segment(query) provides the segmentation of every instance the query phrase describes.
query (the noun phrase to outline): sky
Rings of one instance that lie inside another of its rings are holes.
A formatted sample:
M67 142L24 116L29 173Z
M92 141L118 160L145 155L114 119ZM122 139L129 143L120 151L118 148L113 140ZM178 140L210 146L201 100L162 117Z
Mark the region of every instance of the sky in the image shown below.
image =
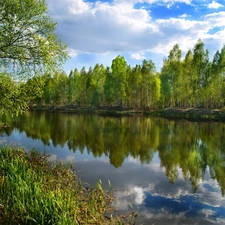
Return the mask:
M124 56L128 65L134 66L137 64L141 64L144 59L153 61L158 71L162 68L163 60L169 53L175 44L178 44L184 57L188 50L193 49L199 38L203 41L210 54L210 59L212 59L217 50L221 50L225 42L225 0L122 0L65 0L61 1L51 0L47 0L48 12L52 19L58 23L56 30L57 35L62 39L63 43L67 44L70 58L64 65L64 69L66 73L76 68L80 70L84 65L87 70L91 67L94 67L97 63L106 66L111 66L112 60L119 55Z

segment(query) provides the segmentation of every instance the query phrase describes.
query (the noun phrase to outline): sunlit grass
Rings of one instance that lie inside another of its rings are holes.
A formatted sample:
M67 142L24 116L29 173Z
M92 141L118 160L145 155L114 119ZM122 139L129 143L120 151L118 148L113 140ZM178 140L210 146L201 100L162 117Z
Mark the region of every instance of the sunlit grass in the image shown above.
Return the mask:
M96 224L125 224L118 218L112 218L110 204L113 200L112 193L103 190L101 181L97 182L96 187L85 189L80 181L73 172L73 168L62 163L52 164L47 160L48 156L33 150L27 153L20 149L5 147L0 148L0 224L19 224L24 225L28 224L51 225Z

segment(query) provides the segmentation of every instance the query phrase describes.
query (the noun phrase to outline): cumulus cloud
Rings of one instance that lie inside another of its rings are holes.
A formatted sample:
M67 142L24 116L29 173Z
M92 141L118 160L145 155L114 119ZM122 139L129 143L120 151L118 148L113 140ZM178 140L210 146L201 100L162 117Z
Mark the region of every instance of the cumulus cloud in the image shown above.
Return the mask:
M69 46L77 50L89 52L119 51L133 51L137 50L150 49L158 42L164 43L168 42L168 37L173 38L175 33L177 38L189 35L193 37L193 34L200 36L199 32L206 33L211 25L215 25L220 26L223 20L221 20L224 16L221 12L218 16L217 21L213 20L211 14L211 20L209 20L210 16L207 16L208 21L203 20L201 21L185 20L184 18L159 19L155 21L151 21L151 17L146 9L135 9L132 4L122 1L120 3L111 5L107 3L98 2L94 4L87 3L80 0L66 0L58 4L53 4L53 0L48 0L50 6L50 13L59 20L60 26L58 31L69 44ZM168 3L179 2L177 1L163 1ZM188 1L182 1L187 3L191 3ZM214 23L209 24L210 21Z
M164 0L161 2L167 3L167 8L171 8L175 3L184 3L188 5L191 5L191 0Z
M117 51L122 51L139 50L143 44L139 43L139 41L149 34L154 33L154 26L149 22L151 19L147 11L143 9L136 10L130 5L126 3L123 3L115 5L111 5L108 3L102 3L98 2L92 5L87 12L86 9L89 6L82 8L79 6L75 13L72 9L76 9L76 1L68 0L64 1L66 7L61 6L62 12L59 11L57 4L52 5L50 13L59 24L57 32L69 46L69 47L79 51L94 53L102 53L107 51L112 52ZM82 11L83 9L83 13L79 13ZM60 14L63 14L61 17ZM66 18L64 14L66 14Z
M219 12L208 14L204 17L206 22L208 23L211 28L214 27L218 27L225 28L225 22L224 24L225 16L225 11L221 11Z
M125 52L130 55L130 59L137 60L142 60L149 53L155 53L167 56L174 45L178 43L181 50L185 52L194 47L198 39L202 39L204 43L208 43L210 48L209 51L213 53L222 47L224 40L224 27L225 11L217 12L213 14L209 14L195 19L185 13L178 17L162 18L152 18L151 13L151 5L153 10L158 5L168 5L172 6L176 4L183 3L192 7L192 0L115 0L111 2L101 2L103 1L90 2L82 0L67 0L55 2L55 0L47 0L50 15L58 24L56 32L69 47L69 55L72 57L78 57L79 54L95 54L93 57L97 58L96 55L107 53L108 61L111 61L112 56ZM202 6L214 8L220 5L214 1L207 5L202 4ZM142 3L149 4L149 10L145 7L136 8L136 3ZM212 34L209 31L216 27L221 29Z
M208 4L207 7L210 8L217 9L221 7L223 7L223 5L217 2L213 1L211 2L213 3Z
M186 14L188 13L185 13L183 14L178 17L183 18L189 17L190 16Z
M216 182L210 179L204 181L205 186L208 188L201 187L197 193L193 194L189 185L182 180L179 180L180 184L171 186L171 185L163 183L162 181L158 184L151 183L147 186L137 186L129 185L125 191L116 191L116 200L113 205L120 210L129 210L130 203L132 203L141 218L145 218L147 223L149 223L149 218L154 225L154 220L159 221L165 221L166 224L184 224L181 222L193 224L194 220L198 221L200 223L212 223L223 224L224 219L225 219L222 213L224 210L224 200L219 192L215 190L215 192L209 191L213 187L217 188Z
M131 54L131 58L138 60L146 59L145 58L144 53L140 52L136 53Z
M57 1L57 5L55 1L56 0L47 0L48 9L52 16L54 16L57 20L69 18L69 16L73 15L77 15L82 14L88 11L91 7L91 3L86 2L82 0L73 0Z
M113 203L116 208L120 210L126 210L129 208L130 204L140 205L143 204L145 197L144 193L144 189L142 187L136 186L129 186L126 191L118 191L115 193L116 197L116 201Z
M153 4L155 3L162 4L164 3L171 6L176 3L184 3L188 5L192 4L191 3L191 0L114 0L115 3L127 2L127 3L129 2L130 4L143 3Z

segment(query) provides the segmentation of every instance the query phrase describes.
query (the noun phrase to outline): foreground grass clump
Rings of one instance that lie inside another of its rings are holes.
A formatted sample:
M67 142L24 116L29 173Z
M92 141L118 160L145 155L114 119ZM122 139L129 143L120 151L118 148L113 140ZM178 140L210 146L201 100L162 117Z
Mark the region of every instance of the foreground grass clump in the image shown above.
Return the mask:
M102 189L101 182L97 183L96 188L84 189L80 181L72 171L70 166L60 163L52 165L47 160L48 156L33 150L27 153L20 149L5 147L0 147L0 224L19 224L23 225L30 224L49 225L98 224L123 224L120 220L106 215L110 215L110 203L113 199L112 194L106 192Z

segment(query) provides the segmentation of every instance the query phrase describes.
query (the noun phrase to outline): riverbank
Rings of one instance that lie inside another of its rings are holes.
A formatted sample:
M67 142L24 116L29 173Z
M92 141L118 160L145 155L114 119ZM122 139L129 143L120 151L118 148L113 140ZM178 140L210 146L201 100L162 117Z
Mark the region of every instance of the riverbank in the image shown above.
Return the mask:
M34 151L27 153L20 149L14 148L10 148L5 146L0 148L0 224L17 224L30 225L35 224L44 225L48 224L53 225L61 224L66 225L94 224L99 225L104 224L121 225L126 223L119 217L113 216L114 211L111 207L111 202L114 200L112 192L103 190L101 181L96 182L96 187L84 188L81 182L74 172L74 168L70 165L66 165L62 163L55 163L53 164L48 161L48 155Z
M159 116L169 118L193 119L208 120L218 120L225 121L225 109L215 109L193 108L166 108L159 110L150 110L146 109L146 110L139 108L133 108L123 107L113 106L115 107L101 106L96 108L92 107L80 107L72 105L66 105L64 106L34 106L30 108L30 110L35 111L46 111L55 112L78 113L85 113L109 115L148 115Z
M165 109L152 112L153 115L160 116L168 118L178 118L196 120L208 120L225 121L225 110L223 109L212 109L194 108L165 108Z
M33 111L43 111L56 112L75 113L94 114L112 114L116 115L123 114L143 114L144 112L145 111L139 108L120 107L118 106L105 106L93 107L89 106L85 107L72 105L63 105L61 106L30 106L30 110Z

